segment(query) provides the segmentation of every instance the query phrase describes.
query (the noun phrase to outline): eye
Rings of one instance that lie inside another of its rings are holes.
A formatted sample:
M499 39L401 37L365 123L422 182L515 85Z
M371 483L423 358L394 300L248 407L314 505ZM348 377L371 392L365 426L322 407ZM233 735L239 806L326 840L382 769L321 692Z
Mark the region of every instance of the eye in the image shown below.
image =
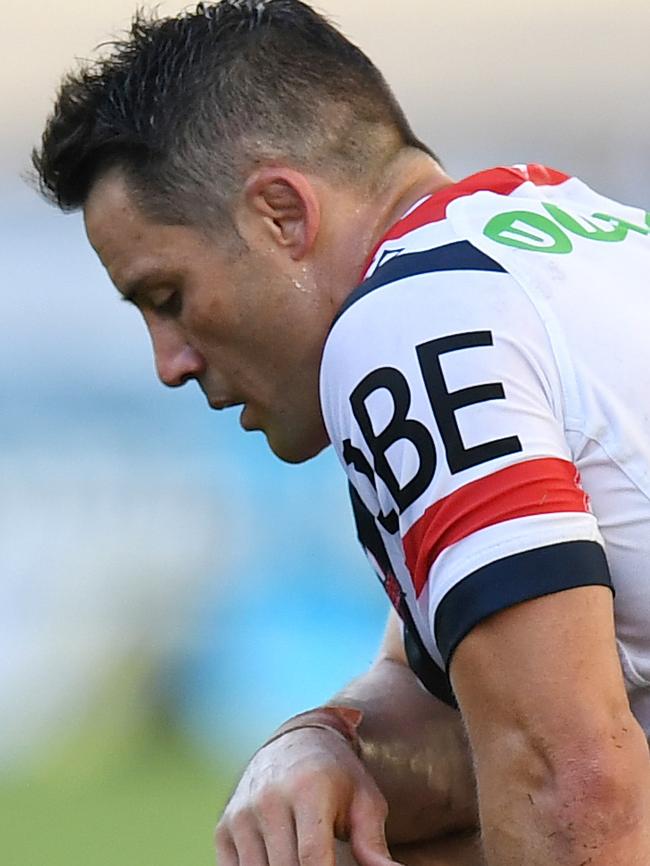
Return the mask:
M150 301L151 308L158 314L167 317L174 317L180 314L182 307L181 295L179 291L171 289L166 289L152 294Z

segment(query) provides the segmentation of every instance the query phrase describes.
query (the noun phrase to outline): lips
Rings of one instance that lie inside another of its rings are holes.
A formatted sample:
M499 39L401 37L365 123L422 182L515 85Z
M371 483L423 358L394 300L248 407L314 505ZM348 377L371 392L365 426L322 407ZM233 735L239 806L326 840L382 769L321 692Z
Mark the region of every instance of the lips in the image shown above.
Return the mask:
M211 408L218 411L237 407L242 408L240 419L240 424L243 429L248 431L261 429L253 420L250 406L245 401L227 400L207 399Z
M228 401L208 400L209 404L212 409L219 411L230 408L238 407L244 405L243 401Z
M245 430L250 431L262 429L255 424L251 416L250 406L244 404L244 408L241 414L240 419L240 426Z

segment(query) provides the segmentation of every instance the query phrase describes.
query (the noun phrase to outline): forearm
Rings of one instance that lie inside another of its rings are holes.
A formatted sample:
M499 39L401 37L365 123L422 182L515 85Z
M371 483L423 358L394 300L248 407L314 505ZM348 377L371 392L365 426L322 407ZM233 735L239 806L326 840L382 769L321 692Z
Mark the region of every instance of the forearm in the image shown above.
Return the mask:
M364 716L359 731L362 747L362 759L388 802L387 839L394 843L430 839L451 831L476 827L477 809L471 761L460 715L426 692L409 669L402 663L383 658L368 672L351 683L331 700L332 704L352 706L363 710Z

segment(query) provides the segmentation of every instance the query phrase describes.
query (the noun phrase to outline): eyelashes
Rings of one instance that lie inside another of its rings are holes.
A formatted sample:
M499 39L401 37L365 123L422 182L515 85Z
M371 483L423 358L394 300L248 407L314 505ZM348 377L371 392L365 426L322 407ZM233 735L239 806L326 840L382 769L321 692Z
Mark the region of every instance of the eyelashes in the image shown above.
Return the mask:
M166 317L174 317L179 315L182 309L182 300L179 292L175 291L170 294L168 298L161 303L152 306L155 312Z

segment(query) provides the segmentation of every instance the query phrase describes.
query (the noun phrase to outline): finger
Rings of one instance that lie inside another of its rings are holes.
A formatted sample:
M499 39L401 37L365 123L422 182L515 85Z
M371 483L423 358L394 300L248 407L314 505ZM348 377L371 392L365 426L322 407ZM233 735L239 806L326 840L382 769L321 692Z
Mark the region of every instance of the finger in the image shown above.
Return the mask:
M336 866L335 841L334 825L336 816L324 805L316 804L312 801L303 802L295 808L295 817L298 855L299 866Z
M283 804L272 811L268 810L258 816L266 848L269 866L299 866L298 844L294 817L288 805Z
M240 827L233 831L233 842L237 850L238 863L242 866L269 866L266 847L263 838L256 828L246 825Z
M395 866L396 862L392 858L387 845L385 833L385 825L387 813L386 802L380 794L375 795L364 792L360 792L355 796L350 807L349 824L349 841L353 853L360 866Z
M215 834L216 860L218 866L239 866L239 860L236 847L229 832L221 827L217 827Z

